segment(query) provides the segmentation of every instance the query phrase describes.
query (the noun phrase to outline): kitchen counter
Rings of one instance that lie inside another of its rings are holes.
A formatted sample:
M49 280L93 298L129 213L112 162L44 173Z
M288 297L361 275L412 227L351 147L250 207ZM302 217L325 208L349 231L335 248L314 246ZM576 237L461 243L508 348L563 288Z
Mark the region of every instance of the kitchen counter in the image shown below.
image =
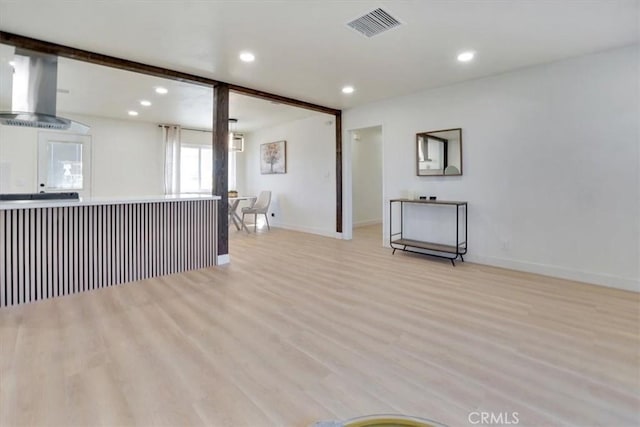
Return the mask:
M50 200L6 201L0 203L0 308L78 293L159 276L215 266L217 262L217 217L219 196L193 194L189 195L132 197L128 198L88 198L77 200Z
M181 194L179 195L167 195L145 196L114 198L81 198L78 200L48 200L8 201L0 202L0 210L25 209L59 207L87 206L110 205L115 205L141 203L151 203L174 202L206 200L221 200L220 196L207 195L201 194Z

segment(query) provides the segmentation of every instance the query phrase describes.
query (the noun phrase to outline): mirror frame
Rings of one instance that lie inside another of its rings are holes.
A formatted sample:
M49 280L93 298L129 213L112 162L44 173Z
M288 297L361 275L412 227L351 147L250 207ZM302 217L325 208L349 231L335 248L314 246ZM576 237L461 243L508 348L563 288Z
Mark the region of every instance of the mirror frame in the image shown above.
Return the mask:
M451 128L449 129L443 129L431 131L421 132L416 134L415 146L416 172L417 177L446 177L463 176L463 167L462 128ZM458 131L459 135L460 153L460 168L459 173L455 174L444 174L444 168L442 174L432 174L428 175L420 174L419 146L420 142L420 138L428 135L437 133L442 132L448 132L450 131Z

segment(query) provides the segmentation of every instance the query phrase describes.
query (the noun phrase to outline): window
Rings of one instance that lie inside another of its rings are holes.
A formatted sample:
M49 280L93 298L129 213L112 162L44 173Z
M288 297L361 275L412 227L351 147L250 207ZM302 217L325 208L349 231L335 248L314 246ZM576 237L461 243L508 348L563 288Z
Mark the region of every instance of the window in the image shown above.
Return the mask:
M237 191L237 180L236 176L237 172L236 161L236 152L230 151L228 154L228 191Z
M47 166L48 172L46 182L47 188L58 190L82 190L83 186L83 173L82 168L83 164L82 153L82 143L60 142L49 141L49 145L47 155Z
M75 191L84 196L88 196L90 192L90 143L91 139L89 135L82 135L62 134L46 132L39 132L38 137L39 144L38 151L38 191L56 192L63 191Z
M212 186L213 176L212 147L204 146L182 144L180 151L180 193L211 193L213 189ZM228 190L236 190L237 181L236 176L236 152L228 152Z
M180 191L183 193L212 193L213 172L212 155L212 148L204 146L186 145L182 144L180 154Z

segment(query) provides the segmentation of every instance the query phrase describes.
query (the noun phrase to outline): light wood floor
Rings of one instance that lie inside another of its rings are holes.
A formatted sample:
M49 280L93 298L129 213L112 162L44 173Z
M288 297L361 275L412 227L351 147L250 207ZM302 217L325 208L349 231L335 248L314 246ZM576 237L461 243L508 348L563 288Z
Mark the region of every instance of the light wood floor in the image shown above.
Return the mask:
M382 249L379 227L357 228L354 241L344 241L281 230L249 235L232 232L230 266L198 271L0 310L0 426L37 425L304 426L316 420L341 419L372 413L404 413L430 418L454 426L467 426L470 411L518 412L519 425L639 426L639 294L466 263L453 268L445 261Z

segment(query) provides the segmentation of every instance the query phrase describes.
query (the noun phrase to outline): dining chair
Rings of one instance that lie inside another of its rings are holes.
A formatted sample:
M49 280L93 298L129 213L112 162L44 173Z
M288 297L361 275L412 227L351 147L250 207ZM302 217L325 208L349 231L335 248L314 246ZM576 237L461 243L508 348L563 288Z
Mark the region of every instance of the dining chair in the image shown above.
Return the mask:
M255 203L251 206L242 208L242 225L246 228L245 221L245 214L254 214L254 233L257 229L257 215L260 214L264 215L267 225L267 226L270 231L270 226L268 220L267 212L270 205L271 197L271 191L261 191Z

